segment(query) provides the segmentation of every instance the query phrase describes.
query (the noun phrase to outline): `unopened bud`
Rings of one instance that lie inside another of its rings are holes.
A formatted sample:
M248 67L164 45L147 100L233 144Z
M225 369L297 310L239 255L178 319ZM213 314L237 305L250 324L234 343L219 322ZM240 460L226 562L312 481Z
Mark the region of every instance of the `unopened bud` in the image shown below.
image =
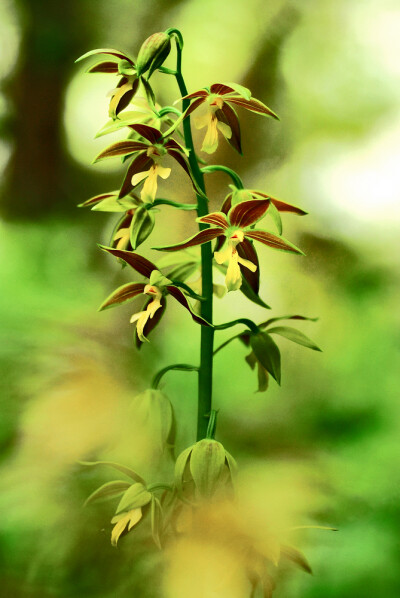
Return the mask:
M194 488L194 494L196 498L210 498L231 491L233 478L236 470L236 464L233 458L225 449L222 444L213 439L203 439L181 453L176 462L175 471L175 483L179 491L187 495L186 488L191 492Z
M149 76L158 68L163 64L169 53L171 48L170 36L164 32L159 32L153 34L143 42L138 55L136 66L138 75L142 75L149 70Z

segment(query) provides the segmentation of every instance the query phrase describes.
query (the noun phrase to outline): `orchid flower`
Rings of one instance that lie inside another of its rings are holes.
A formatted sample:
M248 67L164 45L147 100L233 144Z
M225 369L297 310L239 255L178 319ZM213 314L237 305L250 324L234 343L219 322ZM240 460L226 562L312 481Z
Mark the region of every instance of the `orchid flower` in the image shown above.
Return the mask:
M121 259L137 272L147 278L149 282L136 282L125 284L115 290L103 303L99 309L103 310L132 300L140 295L145 295L147 299L143 310L132 315L131 322L136 324L136 343L139 348L143 342L148 341L147 336L157 325L164 313L166 306L166 296L170 295L189 311L194 321L202 325L209 326L208 322L194 313L185 295L179 287L181 287L193 297L199 299L191 289L182 283L168 279L162 274L152 262L137 254L132 252L100 246L104 250Z
M217 239L223 240L226 245L223 249L215 252L214 256L218 264L228 262L227 271L225 281L228 291L240 289L242 282L242 273L241 266L254 274L258 268L258 258L251 241L255 240L276 249L302 254L302 251L285 239L266 231L252 228L257 221L264 216L271 203L269 199L257 199L243 202L232 207L227 214L220 212L211 213L206 216L197 219L198 222L211 225L211 227L203 230L182 243L164 247L154 248L161 251L174 251L202 244ZM252 287L257 286L257 280L252 280L252 276L246 276L246 279Z
M135 250L139 245L145 241L152 231L154 227L155 220L153 212L143 201L132 192L127 196L121 199L118 198L118 190L95 196L84 202L78 207L90 207L95 211L100 211L120 213L124 213L118 222L112 233L110 244L113 248L128 250Z
M154 201L157 191L157 180L159 176L164 179L169 177L171 169L161 165L163 159L168 155L174 158L191 178L190 170L184 156L187 152L178 142L171 138L166 139L158 129L142 124L132 124L127 127L140 134L142 140L126 140L114 143L103 151L95 158L94 163L114 156L124 157L136 154L128 169L118 197L123 198L142 182L144 183L141 193L141 199L146 202Z
M89 73L103 73L118 75L123 75L116 87L109 92L111 98L109 108L109 116L115 120L120 112L127 107L139 88L139 80L135 62L124 53L113 49L96 49L86 53L74 62L78 62L94 55L104 54L113 58L98 63L90 67L87 71Z
M210 154L214 153L218 146L218 130L238 152L242 153L241 144L240 125L234 106L239 106L256 113L278 119L277 115L260 101L252 97L249 90L237 84L230 83L226 84L214 84L209 88L203 89L185 96L181 99L194 99L185 114L185 118L204 103L207 113L194 119L195 126L199 129L207 127L206 133L201 150Z

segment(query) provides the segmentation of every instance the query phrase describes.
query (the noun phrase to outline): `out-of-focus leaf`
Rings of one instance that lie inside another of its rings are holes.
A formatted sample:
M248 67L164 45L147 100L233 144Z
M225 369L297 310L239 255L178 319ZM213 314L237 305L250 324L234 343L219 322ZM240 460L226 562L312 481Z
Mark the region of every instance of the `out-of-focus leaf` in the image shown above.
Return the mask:
M174 483L179 495L182 494L184 487L184 480L187 463L193 449L193 446L190 446L180 453L176 460L175 464L174 475Z
M143 484L139 483L135 483L125 492L120 501L116 510L116 514L132 509L142 507L146 505L151 501L152 495L148 492Z
M153 496L151 503L151 526L152 536L155 543L160 550L161 548L160 535L162 531L162 508L160 502L157 498Z
M117 480L105 483L94 491L85 501L84 506L85 506L97 500L104 498L112 498L118 496L125 491L131 486L131 482Z
M281 545L281 556L293 562L307 573L312 574L312 570L306 558L302 552L296 548L288 545Z
M144 479L133 470L123 465L114 462L106 461L98 461L94 462L80 461L79 463L82 465L91 467L101 465L109 466L123 473L135 481L140 483L145 484Z

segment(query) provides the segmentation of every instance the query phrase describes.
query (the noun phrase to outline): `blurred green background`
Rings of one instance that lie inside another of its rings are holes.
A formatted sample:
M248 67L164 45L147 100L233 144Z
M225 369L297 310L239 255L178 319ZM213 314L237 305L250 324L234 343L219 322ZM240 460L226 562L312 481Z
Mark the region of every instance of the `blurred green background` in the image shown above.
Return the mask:
M82 471L75 461L104 456L140 467L144 473L151 465L136 452L128 418L130 398L147 387L153 373L168 363L197 361L198 334L189 317L172 307L148 345L138 354L132 344L131 306L98 314L97 307L113 289L130 278L95 247L97 242L108 243L114 217L75 208L92 195L118 187L123 171L118 162L89 166L92 159L110 139L92 139L106 120L110 76L88 75L73 60L93 47L116 47L135 55L142 41L153 32L176 26L185 35L184 71L189 91L220 81L240 82L280 115L280 123L241 112L244 157L237 156L223 140L213 161L238 169L246 185L298 205L311 214L304 218L288 215L284 219L285 236L306 251L306 259L259 248L263 279L261 296L274 308L268 313L235 292L214 303L217 323L242 315L260 321L269 316L297 313L321 319L297 325L323 348L323 354L305 350L282 339L283 381L281 389L272 381L267 393L255 394L256 378L245 362L246 348L234 342L215 358L215 406L220 409L218 438L237 459L248 485L266 499L272 494L301 503L299 524L317 523L339 527L339 533L306 532L299 541L313 566L314 576L286 573L276 596L311 598L399 597L400 593L399 494L400 482L399 451L400 407L396 385L399 368L399 258L398 245L400 130L400 8L396 0L168 0L17 0L2 0L0 7L0 256L0 380L1 398L0 445L1 456L0 583L3 597L120 597L161 595L156 556L147 557L145 542L127 538L116 551L109 544L109 505L82 510L83 500L108 473ZM176 408L179 449L194 441L195 379L191 373L169 373L163 386ZM193 224L189 214L178 217L165 207L143 252L151 259L159 258L149 247L185 238ZM159 102L171 104L179 96L171 77L154 75ZM218 209L227 191L225 176L216 173L207 179L213 209ZM169 197L192 202L189 184L176 176ZM221 342L230 336L227 331L217 333Z

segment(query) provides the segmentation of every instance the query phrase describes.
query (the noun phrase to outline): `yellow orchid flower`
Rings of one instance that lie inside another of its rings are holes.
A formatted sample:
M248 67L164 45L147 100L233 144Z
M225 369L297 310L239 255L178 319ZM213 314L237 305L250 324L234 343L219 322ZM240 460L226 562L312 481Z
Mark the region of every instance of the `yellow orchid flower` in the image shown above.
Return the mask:
M129 532L142 518L142 508L138 507L130 510L129 512L119 514L113 517L111 521L112 524L115 524L112 530L111 537L111 543L113 546L117 546L118 541L123 532L127 529Z
M145 294L154 297L153 301L148 304L146 310L137 313L132 315L130 322L132 323L136 322L136 330L139 340L142 342L146 341L149 342L147 338L144 335L144 329L149 319L153 318L157 310L162 307L161 303L161 299L163 295L161 290L157 287L150 284L146 284L143 290L143 294Z
M228 291L233 291L239 289L242 283L242 276L239 263L254 273L257 269L257 265L248 260L241 257L235 247L244 240L244 234L240 229L232 234L230 238L228 238L226 248L220 251L214 252L214 258L218 264L223 264L228 260L228 266L225 281Z

